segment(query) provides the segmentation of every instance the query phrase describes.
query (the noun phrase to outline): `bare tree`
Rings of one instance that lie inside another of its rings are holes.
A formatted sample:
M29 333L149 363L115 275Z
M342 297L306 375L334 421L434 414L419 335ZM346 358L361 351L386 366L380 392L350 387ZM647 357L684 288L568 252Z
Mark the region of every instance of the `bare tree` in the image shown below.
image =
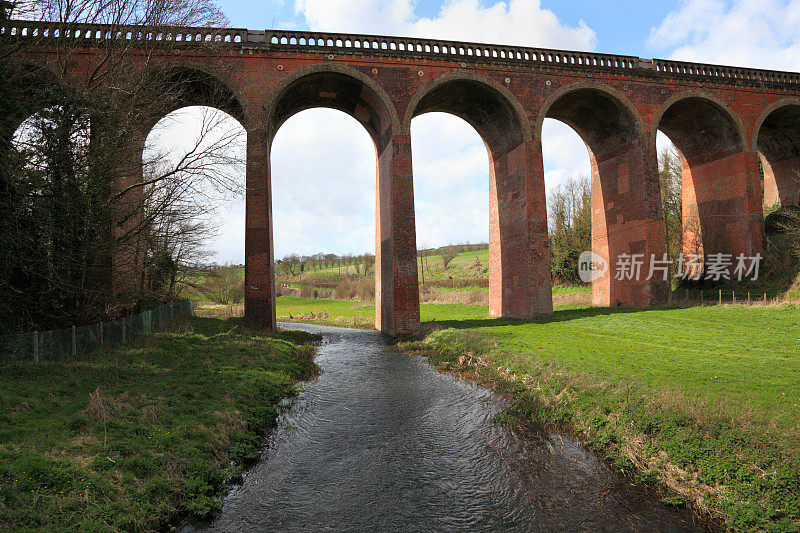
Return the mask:
M11 15L59 23L64 29L80 24L105 24L103 39L93 41L95 62L89 68L76 69L71 58L81 44L80 40L41 35L0 41L0 182L0 237L4 244L0 278L0 289L7 297L0 307L0 324L11 330L88 321L108 311L110 304L139 307L150 298L174 296L180 265L196 260L204 224L200 221L213 195L229 195L242 188L235 150L240 132L221 132L219 115L204 115L199 139L177 161L155 151L141 155L146 134L161 117L193 100L186 95L203 85L203 103L235 114L236 102L221 85L194 72L176 71L170 62L170 47L181 46L177 41L113 38L128 32L131 25L148 25L166 35L176 27L225 25L224 15L211 1L153 2L146 0L42 0L11 3ZM49 69L44 66L35 52L43 44L53 51ZM118 291L120 271L130 283L124 292ZM21 135L17 128L21 121L32 116ZM137 61L129 60L135 49Z
M660 190L662 202L662 210L665 228L666 249L670 260L670 265L674 265L676 260L683 251L684 242L684 223L689 221L683 221L682 186L682 166L680 156L674 148L665 148L659 155L659 172Z
M230 265L226 265L212 269L205 273L204 280L196 287L212 301L219 304L228 305L242 303L244 296L244 280L238 267Z
M444 269L446 270L450 264L457 254L449 248L446 248L441 250L440 257L441 261Z
M591 192L589 179L583 176L577 178L573 178L559 185L552 190L548 198L549 239L550 247L552 272L555 279L560 282L571 283L580 283L578 276L578 260L581 253L591 249Z
M366 252L363 257L364 273L365 275L369 273L369 270L374 268L375 262L375 256Z

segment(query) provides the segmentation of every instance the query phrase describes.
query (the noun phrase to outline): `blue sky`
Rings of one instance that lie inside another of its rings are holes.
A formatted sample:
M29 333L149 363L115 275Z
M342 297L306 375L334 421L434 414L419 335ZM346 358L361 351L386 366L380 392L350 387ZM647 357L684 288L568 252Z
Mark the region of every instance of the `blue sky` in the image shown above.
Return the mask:
M639 1L612 1L579 0L575 1L541 1L541 7L552 11L558 15L559 19L570 25L576 25L582 20L595 31L598 37L597 51L609 53L649 57L652 53L645 44L651 29L659 24L668 13L675 8L676 2L661 0ZM302 13L296 12L295 2L288 0L238 0L219 2L233 26L251 29L281 28L310 29ZM416 2L414 12L417 16L431 18L439 14L444 2L440 0L422 0ZM490 6L497 3L490 0L482 0L479 5Z
M621 54L800 71L800 0L727 0L639 1L459 0L240 0L219 2L233 26L252 29L281 28L402 35L596 51ZM277 134L272 153L273 209L276 259L292 252L307 254L319 252L350 253L374 252L375 152L363 127L341 112L320 109L304 111L288 120ZM412 145L418 246L433 246L488 239L488 156L478 134L460 118L434 113L417 117L412 123ZM543 132L545 179L548 190L570 177L588 173L588 152L576 134L563 124L548 119ZM220 236L209 241L213 261L242 263L244 252L244 201L242 197L221 202L216 222ZM178 154L195 133L197 112L185 109L172 118L170 127L157 138L159 147Z

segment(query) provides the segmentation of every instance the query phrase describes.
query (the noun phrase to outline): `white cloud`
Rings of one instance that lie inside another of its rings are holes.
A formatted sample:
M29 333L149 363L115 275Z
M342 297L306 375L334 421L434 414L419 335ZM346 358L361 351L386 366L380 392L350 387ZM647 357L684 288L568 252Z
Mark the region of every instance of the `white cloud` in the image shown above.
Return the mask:
M542 131L542 145L545 175L545 185L548 190L571 177L584 176L589 176L590 170L589 152L580 136L570 127L563 123L552 119L546 119L543 124Z
M594 48L596 41L596 34L581 20L577 26L571 27L562 23L552 11L542 8L539 0L512 0L508 2L498 2L484 8L477 0L460 0L446 3L437 17L430 19L425 18L415 21L411 26L412 35L433 38L556 48L590 50Z
M800 1L760 0L739 0L732 2L717 0L689 0L682 3L677 9L667 15L661 24L651 30L648 43L655 50L668 52L669 58L678 60L795 71L800 70Z
M441 113L422 114L411 122L416 225L418 246L432 247L468 241L472 242L487 241L489 232L489 158L486 148L476 131L459 117Z
M402 33L405 26L413 15L413 4L407 0L295 0L295 13L304 17L311 30L316 31L326 31L348 33L394 34Z
M319 252L334 253L361 253L374 250L375 176L375 147L368 133L356 120L341 112L327 109L315 109L302 112L290 118L279 130L273 143L271 157L274 245L276 259L290 253L311 254Z
M496 2L486 6L477 0L452 0L444 2L438 16L431 18L418 18L414 12L414 3L409 0L388 0L384 1L368 0L296 0L296 13L303 15L312 30L322 31L385 34L544 47L590 50L595 47L596 37L595 32L582 21L576 26L567 26L550 10L542 8L540 0L511 0L507 2Z

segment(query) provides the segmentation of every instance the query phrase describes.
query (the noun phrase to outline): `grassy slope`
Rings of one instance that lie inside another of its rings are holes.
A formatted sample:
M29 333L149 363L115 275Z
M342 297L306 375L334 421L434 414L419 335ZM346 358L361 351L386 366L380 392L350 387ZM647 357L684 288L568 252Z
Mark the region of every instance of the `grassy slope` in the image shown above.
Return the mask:
M173 330L142 339L113 351L101 351L73 363L4 367L0 373L0 528L85 531L96 530L148 530L161 527L180 514L207 516L219 507L213 497L223 480L239 476L243 466L257 457L263 432L275 423L275 402L295 392L297 382L314 376L313 348L299 345L311 337L295 333L264 336L242 328L238 320L225 321L192 319L174 324Z
M429 274L431 279L444 279L449 276L465 278L474 277L488 277L489 251L486 249L472 252L464 252L456 255L446 272L442 266L440 255L433 255L424 259L426 267L425 275L427 281ZM311 270L307 274L337 275L340 270L336 267L330 268L322 268L316 271ZM341 274L356 274L355 266L341 266ZM477 260L481 263L486 272L476 268L470 268Z
M426 282L437 280L445 280L449 278L460 279L488 279L489 251L485 249L472 252L464 252L456 255L446 270L442 264L440 255L432 255L424 259L425 268L424 277ZM339 271L343 274L357 274L354 266L343 266L340 270L336 267L328 268L321 268L317 271L309 270L303 274L304 279L309 276L319 280L336 281ZM591 292L591 286L557 286L553 288L553 293ZM476 286L457 289L451 289L439 287L434 290L478 290L487 291L488 287ZM290 283L292 287L299 288L298 278L294 277Z
M794 307L722 307L638 310L578 309L557 311L553 317L532 321L517 321L439 317L439 328L421 342L406 345L407 349L431 355L436 363L448 368L472 372L479 379L509 390L520 400L511 417L533 418L570 427L624 468L631 468L646 480L658 479L678 490L682 497L726 520L735 530L798 530L800 524L800 310Z

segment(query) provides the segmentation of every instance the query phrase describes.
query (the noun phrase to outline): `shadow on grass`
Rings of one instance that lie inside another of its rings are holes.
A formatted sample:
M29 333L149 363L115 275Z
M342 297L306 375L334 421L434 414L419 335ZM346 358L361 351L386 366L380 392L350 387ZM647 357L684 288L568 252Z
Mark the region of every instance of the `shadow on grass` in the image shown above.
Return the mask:
M616 308L600 307L587 307L585 308L564 309L554 311L552 315L545 315L528 319L520 319L497 317L490 317L475 319L433 320L422 322L423 331L430 331L436 329L469 329L508 326L532 324L546 324L602 316L649 312L664 309L662 308L636 308L620 307Z

